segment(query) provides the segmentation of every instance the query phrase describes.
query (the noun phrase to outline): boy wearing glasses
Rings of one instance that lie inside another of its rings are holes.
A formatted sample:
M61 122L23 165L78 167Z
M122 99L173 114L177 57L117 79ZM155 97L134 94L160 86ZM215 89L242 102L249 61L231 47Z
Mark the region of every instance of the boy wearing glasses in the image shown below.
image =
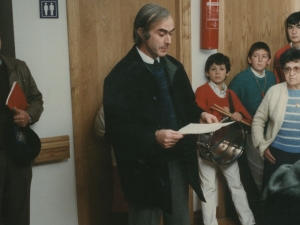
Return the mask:
M277 84L285 81L285 75L280 65L280 57L282 53L288 49L293 48L300 50L300 10L299 12L295 12L290 15L286 20L285 25L287 36L290 43L277 51L275 55L274 62L274 66L273 71L276 77Z

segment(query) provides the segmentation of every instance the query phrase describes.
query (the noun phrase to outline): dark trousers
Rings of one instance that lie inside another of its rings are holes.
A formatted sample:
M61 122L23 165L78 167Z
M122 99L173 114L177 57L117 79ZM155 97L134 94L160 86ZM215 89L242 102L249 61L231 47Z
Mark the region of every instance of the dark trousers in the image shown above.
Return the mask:
M272 175L281 165L286 164L293 164L299 160L300 158L300 153L291 153L285 152L279 149L270 146L269 149L274 158L276 159L275 164L271 164L269 161L265 160L264 161L264 168L263 175L262 188L261 190L263 191L267 185Z
M172 201L172 214L166 213L159 209L155 208L144 209L140 209L134 206L129 204L129 208L128 225L159 225L161 216L163 215L164 225L190 225L190 221L188 203L188 185L181 160L175 159L169 162L169 169L171 177Z
M0 217L1 225L30 225L30 190L32 175L32 167L31 162L23 164L17 164L13 163L10 159L8 159L4 151L0 149Z
M274 208L274 209L267 211L263 212L263 225L300 225L300 202L291 202L293 203L282 205L284 206Z

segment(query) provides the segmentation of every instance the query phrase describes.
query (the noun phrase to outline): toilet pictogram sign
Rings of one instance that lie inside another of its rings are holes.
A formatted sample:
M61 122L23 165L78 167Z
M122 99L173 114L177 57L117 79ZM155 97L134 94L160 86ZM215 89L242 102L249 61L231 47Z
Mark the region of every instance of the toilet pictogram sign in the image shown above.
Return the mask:
M58 0L40 0L40 18L58 18Z

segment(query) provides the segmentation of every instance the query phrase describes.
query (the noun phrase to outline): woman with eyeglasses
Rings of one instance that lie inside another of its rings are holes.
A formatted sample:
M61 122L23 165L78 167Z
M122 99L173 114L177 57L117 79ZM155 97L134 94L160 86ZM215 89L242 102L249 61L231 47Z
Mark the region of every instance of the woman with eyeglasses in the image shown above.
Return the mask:
M282 164L293 164L300 159L300 50L292 48L285 51L280 58L280 64L284 72L286 81L282 83L273 86L269 89L256 112L252 124L252 137L254 146L258 148L262 157L264 157L264 167L262 187L263 192L263 196L270 192L270 188L275 188L267 186L272 175ZM272 223L268 222L267 224L295 224L287 222L293 218L289 218L289 214L285 215L280 214L280 220L283 219L284 223L279 223L278 219ZM300 218L299 212L297 212L297 217ZM273 219L277 216L272 214ZM283 207L281 203L278 207ZM293 200L298 201L298 199Z

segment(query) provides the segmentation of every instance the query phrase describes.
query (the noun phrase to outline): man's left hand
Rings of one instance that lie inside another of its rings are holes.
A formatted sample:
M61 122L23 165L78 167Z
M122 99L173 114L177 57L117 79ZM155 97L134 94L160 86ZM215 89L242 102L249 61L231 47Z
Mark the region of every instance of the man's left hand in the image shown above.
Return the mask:
M25 127L28 123L30 118L30 115L25 111L15 108L14 107L13 111L15 115L14 116L14 123L18 125L17 126L21 127Z
M166 149L174 147L177 142L184 137L184 135L176 131L169 129L161 129L163 130L158 130L155 132L155 136L157 141L159 145Z

